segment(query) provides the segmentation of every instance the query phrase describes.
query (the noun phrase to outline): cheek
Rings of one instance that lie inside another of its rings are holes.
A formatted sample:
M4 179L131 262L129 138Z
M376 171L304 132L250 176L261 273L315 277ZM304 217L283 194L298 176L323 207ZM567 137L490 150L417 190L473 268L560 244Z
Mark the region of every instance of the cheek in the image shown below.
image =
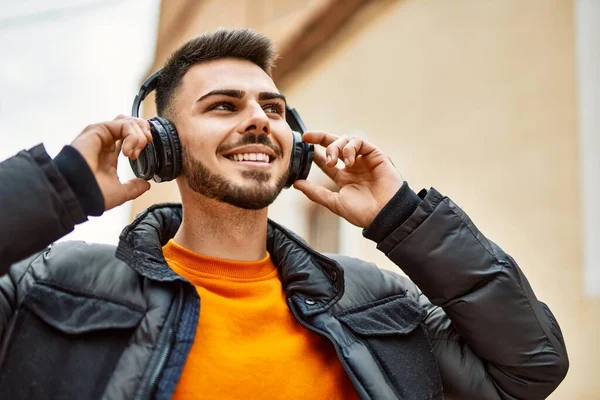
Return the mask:
M179 133L181 145L186 148L189 153L197 155L200 154L206 155L210 154L214 154L216 149L220 143L219 136L212 127L209 126L205 123L203 124L199 122L195 123L188 122L181 127L181 131Z
M287 129L283 129L281 133L274 135L274 138L278 143L283 153L283 159L285 162L289 162L293 143L293 135L289 127ZM286 126L287 128L287 123Z
M288 163L289 164L291 157L293 142L293 138L291 133L290 132L290 136L286 138L285 142L282 145L284 149L284 160L287 166Z

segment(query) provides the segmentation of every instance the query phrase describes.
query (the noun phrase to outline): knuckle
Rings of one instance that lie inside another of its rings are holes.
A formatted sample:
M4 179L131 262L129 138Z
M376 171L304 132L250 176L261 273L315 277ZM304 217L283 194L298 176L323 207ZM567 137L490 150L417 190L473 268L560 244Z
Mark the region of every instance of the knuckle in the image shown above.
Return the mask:
M133 127L135 130L139 135L143 135L143 129L141 125L136 121L133 122Z
M128 133L132 134L137 132L136 128L137 126L138 125L133 122L129 121L124 124L124 128Z
M96 129L98 125L99 124L90 124L86 126L83 131L91 131Z

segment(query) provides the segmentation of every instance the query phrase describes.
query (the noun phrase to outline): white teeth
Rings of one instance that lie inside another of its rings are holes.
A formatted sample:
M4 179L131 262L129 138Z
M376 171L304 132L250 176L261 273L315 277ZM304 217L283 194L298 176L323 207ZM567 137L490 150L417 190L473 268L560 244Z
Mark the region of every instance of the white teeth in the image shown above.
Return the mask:
M264 153L245 153L241 154L235 154L228 156L228 157L234 161L255 161L269 163L270 161L270 156Z

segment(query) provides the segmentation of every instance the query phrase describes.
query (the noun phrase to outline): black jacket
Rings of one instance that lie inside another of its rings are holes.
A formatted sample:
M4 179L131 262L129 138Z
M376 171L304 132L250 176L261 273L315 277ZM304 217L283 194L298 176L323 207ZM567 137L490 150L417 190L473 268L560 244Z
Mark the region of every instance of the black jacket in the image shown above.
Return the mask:
M459 207L433 189L422 195L409 215L403 210L415 195L405 185L365 232L366 236L377 240L378 246L411 280L359 260L340 256L318 254L292 233L270 221L267 247L279 270L291 312L302 325L329 338L359 395L365 399L494 399L543 399L563 380L569 365L559 325L546 305L538 301L516 262L482 234ZM75 398L79 399L170 398L186 360L201 309L196 290L167 267L160 248L174 235L181 221L181 206L171 204L153 206L122 231L119 247L65 241L42 251L43 247L72 229L74 224L85 220L81 196L69 188L69 173L58 170L40 146L1 163L0 234L0 301L0 398Z

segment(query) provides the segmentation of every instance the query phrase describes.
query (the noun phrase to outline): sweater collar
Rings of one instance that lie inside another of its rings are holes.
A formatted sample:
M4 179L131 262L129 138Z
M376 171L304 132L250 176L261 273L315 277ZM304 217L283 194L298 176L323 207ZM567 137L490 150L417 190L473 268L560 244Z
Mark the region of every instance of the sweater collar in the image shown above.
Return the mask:
M337 262L313 250L303 239L269 219L267 234L267 249L278 269L287 298L306 316L316 314L326 310L342 297L344 290L344 272ZM182 205L174 203L155 204L138 215L135 220L122 231L117 249L116 256L142 275L153 280L169 282L183 279L169 268L163 255L162 248L176 233L182 221Z
M199 286L198 282L208 277L222 281L254 282L261 281L271 278L275 278L276 269L268 252L262 259L254 261L238 261L207 256L202 254L196 253L182 246L171 239L163 248L163 253L170 267L196 286Z

